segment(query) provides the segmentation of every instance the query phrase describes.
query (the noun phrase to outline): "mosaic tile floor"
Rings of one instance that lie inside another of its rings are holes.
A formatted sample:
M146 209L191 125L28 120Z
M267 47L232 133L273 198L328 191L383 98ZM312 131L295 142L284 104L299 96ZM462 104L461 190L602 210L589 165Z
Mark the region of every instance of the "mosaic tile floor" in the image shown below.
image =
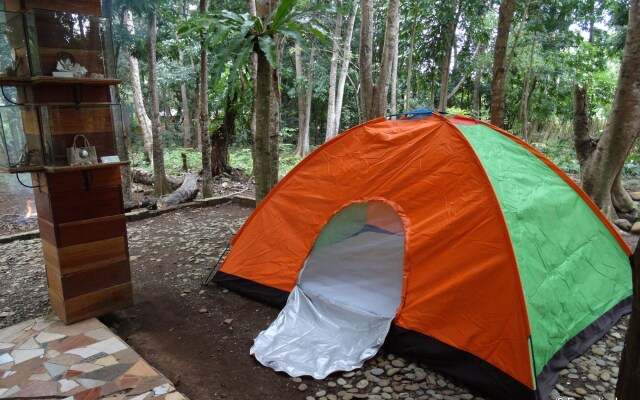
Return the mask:
M153 368L119 338L95 318L71 325L66 326L53 315L28 321L0 330L0 399L32 399L95 400L99 399L118 400L187 400L184 396L176 391L170 381Z

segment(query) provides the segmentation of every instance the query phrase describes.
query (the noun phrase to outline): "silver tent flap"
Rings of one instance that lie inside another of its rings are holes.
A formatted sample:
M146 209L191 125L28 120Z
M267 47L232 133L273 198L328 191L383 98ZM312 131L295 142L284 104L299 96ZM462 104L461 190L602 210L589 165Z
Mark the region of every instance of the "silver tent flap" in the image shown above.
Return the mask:
M401 299L403 269L404 235L365 229L348 238L327 246L315 247L306 262L297 284L291 292L286 305L273 323L257 337L250 351L260 363L277 371L282 371L292 376L312 376L317 379L322 379L335 371L347 371L360 368L366 360L374 356L383 344Z

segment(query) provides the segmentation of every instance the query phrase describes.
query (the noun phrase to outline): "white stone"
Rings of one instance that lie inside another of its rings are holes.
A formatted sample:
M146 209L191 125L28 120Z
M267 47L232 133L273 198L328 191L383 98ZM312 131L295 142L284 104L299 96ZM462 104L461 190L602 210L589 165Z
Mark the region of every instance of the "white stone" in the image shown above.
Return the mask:
M167 394L171 391L172 387L168 382L164 384L153 388L154 396L154 397Z
M112 354L122 350L127 349L127 345L123 343L120 339L116 337L112 337L112 338L95 343L88 346L90 348L98 350L107 354Z
M14 361L13 357L9 354L5 353L5 354L0 355L0 365Z
M17 347L17 349L22 350L29 350L40 349L40 345L37 343L33 337L31 337Z
M87 379L79 378L75 380L85 388L90 389L96 387L101 386L105 384L105 382L101 380Z
M83 358L87 358L95 355L101 352L102 351L94 348L84 347L79 347L81 348L72 349L65 352L64 353L77 355Z
M47 343L51 341L62 339L66 337L66 335L44 332L42 332L36 336L35 340L39 343Z
M72 380L63 379L59 381L60 385L59 391L62 393L65 393L69 391L74 389L79 386L79 384Z
M11 352L11 356L14 358L15 364L18 364L25 361L38 357L42 357L44 354L44 349L31 349L27 350L15 350Z

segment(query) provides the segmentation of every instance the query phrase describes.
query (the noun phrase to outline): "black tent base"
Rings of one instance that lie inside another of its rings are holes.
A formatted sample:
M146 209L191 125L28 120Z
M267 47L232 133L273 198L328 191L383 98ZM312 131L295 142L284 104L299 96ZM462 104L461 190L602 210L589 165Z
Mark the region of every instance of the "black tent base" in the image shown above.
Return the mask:
M620 318L631 311L631 298L627 298L600 317L563 346L546 365L538 375L537 382L537 390L533 390L484 360L474 355L446 344L429 336L392 324L384 345L386 350L395 354L415 357L430 367L456 378L486 394L489 398L497 400L547 400L558 378L559 373L570 361L580 356L596 342L603 337ZM289 295L287 291L281 290L219 271L213 277L212 282L251 298L279 308L284 306Z

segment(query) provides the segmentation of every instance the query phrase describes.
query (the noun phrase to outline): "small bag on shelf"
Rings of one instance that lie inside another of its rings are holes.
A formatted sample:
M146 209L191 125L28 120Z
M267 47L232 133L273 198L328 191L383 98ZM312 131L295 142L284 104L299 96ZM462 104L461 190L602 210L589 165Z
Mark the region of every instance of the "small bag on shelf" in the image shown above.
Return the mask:
M91 146L86 136L82 134L79 134L74 137L73 145L71 148L67 148L67 159L70 166L79 165L89 165L98 163L96 151L94 146ZM84 144L82 147L78 147L76 142L80 138L84 139Z

